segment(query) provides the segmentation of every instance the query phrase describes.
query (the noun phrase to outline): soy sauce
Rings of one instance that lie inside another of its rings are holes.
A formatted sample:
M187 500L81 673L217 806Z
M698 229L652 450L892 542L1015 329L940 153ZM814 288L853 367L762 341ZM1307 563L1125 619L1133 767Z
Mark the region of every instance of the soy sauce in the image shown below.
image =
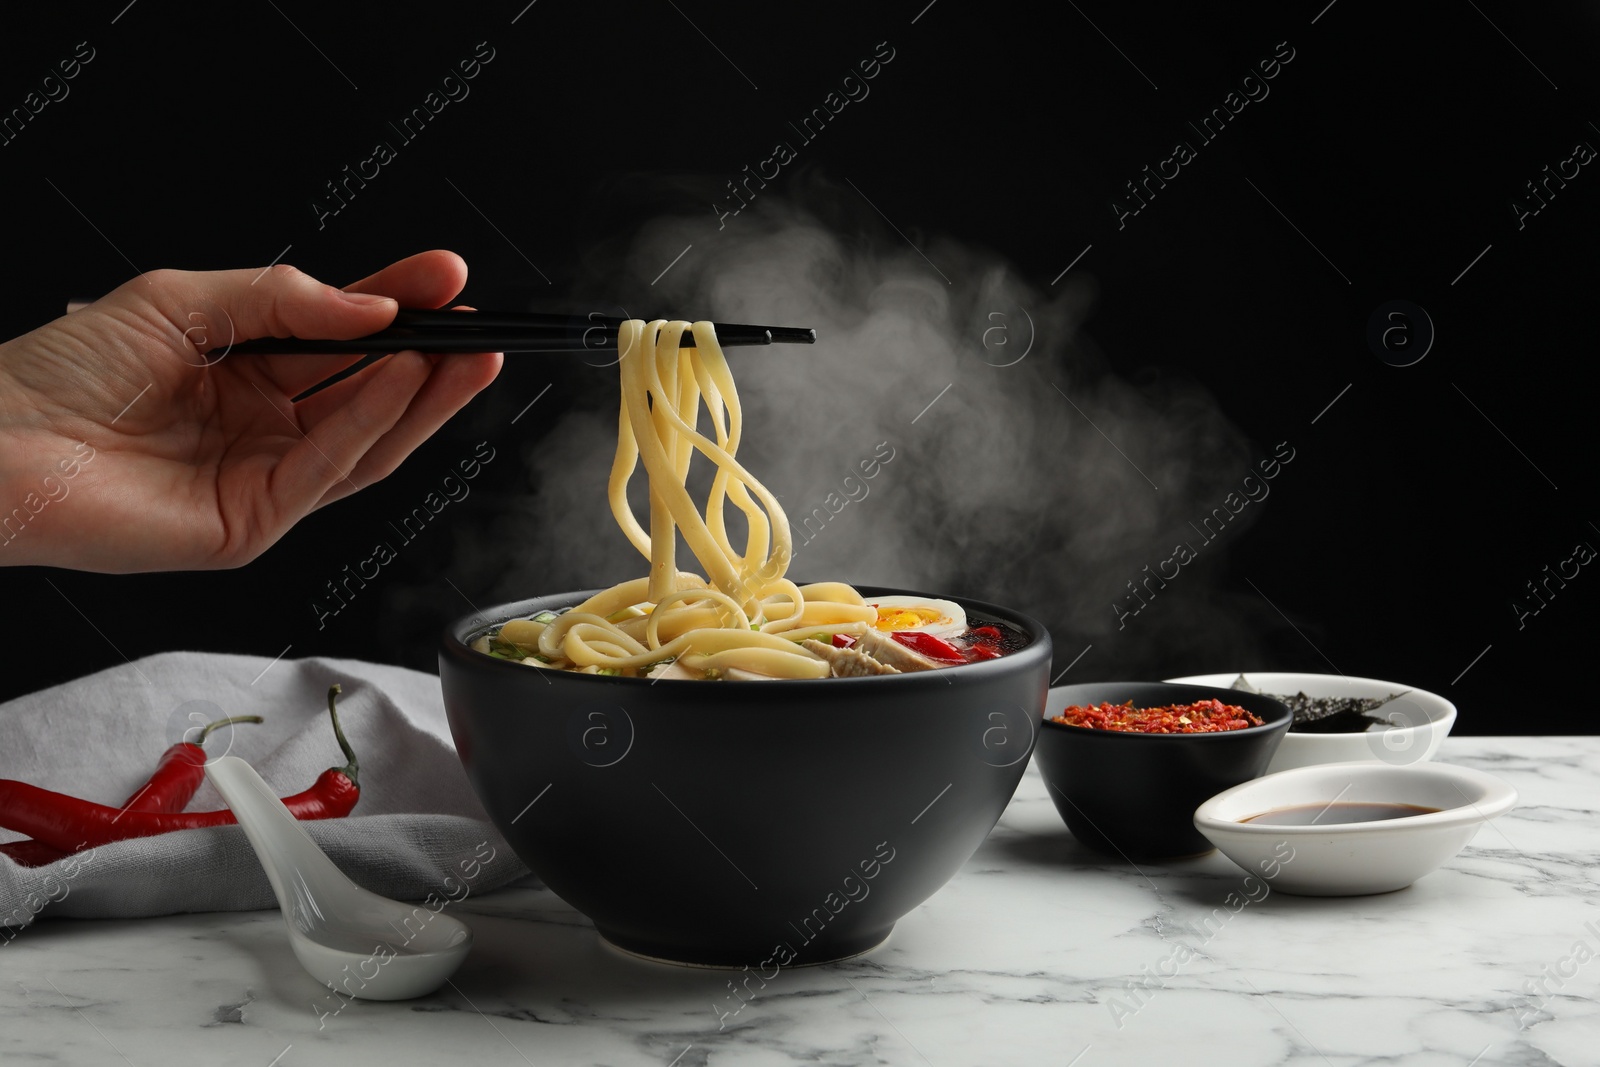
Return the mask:
M1337 802L1330 804L1307 804L1276 809L1244 818L1240 822L1261 825L1303 826L1359 823L1397 819L1438 812L1443 809L1409 804L1377 802Z

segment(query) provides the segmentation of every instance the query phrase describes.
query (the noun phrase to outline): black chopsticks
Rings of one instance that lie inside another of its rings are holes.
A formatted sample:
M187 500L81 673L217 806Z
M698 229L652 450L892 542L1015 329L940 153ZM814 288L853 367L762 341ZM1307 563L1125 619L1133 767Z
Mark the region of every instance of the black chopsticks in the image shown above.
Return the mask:
M577 352L617 348L616 328L625 320L617 317L520 312L401 309L390 326L374 334L347 340L284 339L264 338L237 343L228 350L234 354L362 354L412 350L431 353L502 351L507 352ZM808 328L714 323L721 346L757 346L778 343L814 344L815 330ZM693 337L685 331L683 347L693 347Z

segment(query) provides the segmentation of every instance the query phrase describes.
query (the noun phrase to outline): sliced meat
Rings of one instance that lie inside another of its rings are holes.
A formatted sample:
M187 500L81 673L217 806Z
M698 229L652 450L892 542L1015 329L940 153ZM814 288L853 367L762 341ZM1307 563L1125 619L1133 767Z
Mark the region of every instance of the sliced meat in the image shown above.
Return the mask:
M849 648L838 648L809 638L801 642L801 646L812 652L829 663L832 677L859 677L884 674L897 674L901 672L897 668Z
M897 642L889 634L869 629L859 636L853 648L884 664L895 667L899 672L910 672L935 669L952 664L943 664Z

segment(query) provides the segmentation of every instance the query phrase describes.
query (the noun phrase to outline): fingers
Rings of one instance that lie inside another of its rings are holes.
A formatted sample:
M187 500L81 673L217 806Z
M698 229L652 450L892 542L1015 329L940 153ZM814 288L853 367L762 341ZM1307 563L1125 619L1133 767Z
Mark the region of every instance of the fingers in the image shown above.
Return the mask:
M404 415L412 399L429 379L432 365L420 352L408 351L391 355L369 369L374 372L339 410L306 429L306 435L283 456L272 473L270 491L275 507L287 526L316 508L332 491L345 496L360 486L352 477L361 461Z
M312 395L295 406L295 416L306 432L311 453L299 448L284 459L284 493L293 495L293 508L307 511L342 498L392 473L405 458L496 377L503 362L502 353L450 354L427 355L408 350L388 357ZM317 501L306 507L307 496L321 487ZM321 468L310 461L313 452L325 462ZM344 449L335 455L328 449Z
M431 250L404 258L347 287L347 291L384 294L395 298L403 308L440 308L458 296L466 284L467 268L461 257L447 250Z
M468 269L460 256L445 250L431 250L404 258L346 287L346 291L382 295L395 299L400 308L438 308L452 300L464 287ZM257 357L266 375L289 397L295 397L360 360L362 355L306 355Z
M499 353L431 355L432 369L425 382L407 400L404 412L381 438L377 440L351 471L349 479L332 483L318 505L329 503L389 475L423 442L497 376L504 357ZM392 388L392 384L372 372L383 365L377 364L312 396L298 406L303 426L320 425L322 421L342 417L343 408L354 402L353 396Z
M162 318L178 333L192 336L197 314L213 327L206 331L213 347L223 345L230 336L237 340L267 337L353 338L385 328L399 309L394 298L376 294L348 293L323 283L284 263L263 271L250 269L201 272L166 270L152 272L121 286L106 299L123 304L142 304Z
M403 415L360 461L349 478L332 485L319 505L329 503L391 474L408 455L497 376L503 361L502 353L435 354L425 357L432 367L428 380L410 399ZM387 388L378 377L381 361L317 392L295 406L300 424L309 429L338 414L355 396L372 389ZM458 305L454 310L473 310L467 305Z

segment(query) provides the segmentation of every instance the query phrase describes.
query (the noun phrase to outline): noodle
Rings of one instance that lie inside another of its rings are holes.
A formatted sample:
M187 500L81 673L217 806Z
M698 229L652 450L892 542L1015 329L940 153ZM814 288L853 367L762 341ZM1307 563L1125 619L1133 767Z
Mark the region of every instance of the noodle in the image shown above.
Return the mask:
M505 623L498 638L530 653L529 661L564 669L637 676L668 660L711 678L732 670L779 678L827 677L830 663L798 643L804 639L865 632L879 617L852 586L835 582L798 586L784 576L794 553L788 520L776 498L735 458L743 430L742 410L729 368L711 323L630 319L618 326L621 391L618 443L607 486L611 510L624 535L649 562L648 576L615 585L562 614ZM714 465L715 471L703 512L691 497L686 482L696 452ZM649 486L648 530L638 521L627 498L627 486L642 463ZM743 514L747 531L742 551L730 542L725 523L725 505L730 502ZM679 536L707 577L678 569ZM709 415L714 440L699 432L701 404ZM680 348L685 330L691 331L694 348Z

